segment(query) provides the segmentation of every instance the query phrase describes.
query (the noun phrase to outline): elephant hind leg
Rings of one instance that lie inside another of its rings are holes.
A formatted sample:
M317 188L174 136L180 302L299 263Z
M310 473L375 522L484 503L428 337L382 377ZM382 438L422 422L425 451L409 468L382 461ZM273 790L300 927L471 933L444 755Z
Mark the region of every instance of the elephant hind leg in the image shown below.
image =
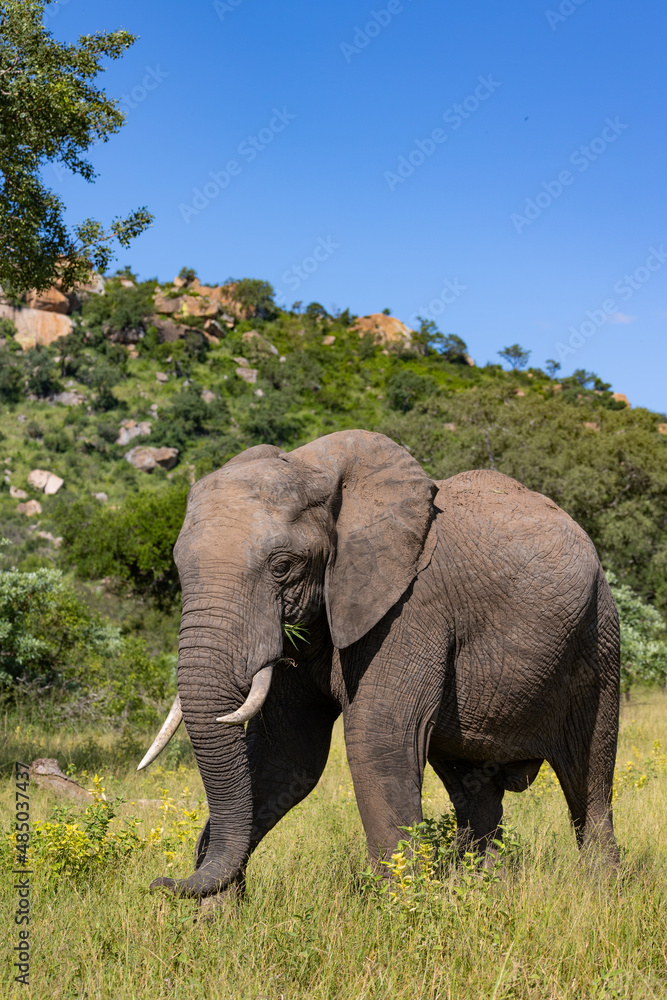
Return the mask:
M612 802L618 719L618 685L613 681L596 691L590 690L582 692L578 700L577 709L568 720L567 729L562 738L558 750L549 761L559 780L565 796L580 849L598 850L612 866L619 863L619 854L613 828Z
M504 789L499 779L502 775L500 766L492 762L478 763L466 761L439 760L429 757L429 762L443 782L454 807L457 821L457 842L461 853L470 850L482 852L493 852L492 841L502 839L501 823L503 812L502 804Z

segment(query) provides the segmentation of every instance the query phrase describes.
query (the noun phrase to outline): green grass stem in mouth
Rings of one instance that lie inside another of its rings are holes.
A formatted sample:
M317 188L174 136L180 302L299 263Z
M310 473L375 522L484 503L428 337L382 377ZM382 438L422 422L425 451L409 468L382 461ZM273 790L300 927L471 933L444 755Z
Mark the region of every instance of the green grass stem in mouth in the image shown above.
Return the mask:
M294 647L297 647L296 639L301 640L305 642L309 642L306 638L308 630L304 624L299 622L293 624L287 623L283 623L283 630L286 636Z

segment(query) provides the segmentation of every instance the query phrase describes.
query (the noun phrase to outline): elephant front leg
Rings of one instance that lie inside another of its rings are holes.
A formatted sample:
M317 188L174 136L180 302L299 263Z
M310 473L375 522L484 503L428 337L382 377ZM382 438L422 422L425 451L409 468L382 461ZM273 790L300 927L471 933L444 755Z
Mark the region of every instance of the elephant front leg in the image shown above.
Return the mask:
M413 826L423 820L421 796L429 728L427 724L416 727L378 719L376 712L372 728L364 712L351 710L345 714L345 737L347 753L357 803L366 835L371 863L381 875L387 873L380 863L383 858L389 858L406 834L401 828Z
M222 893L208 897L201 903L202 911L211 914L234 907L245 895L245 871L249 857L264 837L288 811L305 798L319 781L327 761L334 722L340 712L336 706L293 690L292 685L279 681L274 684L261 713L249 723L246 734L253 800L253 823L248 858L235 879ZM195 851L195 868L199 867L205 860L209 839L209 825L208 821L198 839Z

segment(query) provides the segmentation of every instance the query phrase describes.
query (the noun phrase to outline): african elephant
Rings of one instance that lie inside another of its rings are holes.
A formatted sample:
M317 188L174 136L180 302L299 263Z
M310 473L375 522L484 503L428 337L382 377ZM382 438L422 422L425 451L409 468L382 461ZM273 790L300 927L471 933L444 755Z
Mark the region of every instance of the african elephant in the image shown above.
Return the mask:
M521 791L531 785L544 759L554 768L567 800L579 845L595 844L612 864L618 857L612 823L611 798L619 709L619 635L617 611L593 545L582 529L551 500L494 471L473 471L433 483L409 453L382 434L351 430L330 434L288 453L267 445L250 448L191 487L185 520L174 551L183 592L178 671L178 695L168 719L140 767L154 759L184 718L207 794L210 817L197 846L194 874L182 880L156 879L180 895L200 898L242 887L247 859L268 831L314 788L326 765L333 723L342 712L350 770L372 861L396 848L400 827L420 822L423 771L428 759L454 803L460 838L484 848L499 835L504 790ZM303 623L308 637L286 661L284 623Z

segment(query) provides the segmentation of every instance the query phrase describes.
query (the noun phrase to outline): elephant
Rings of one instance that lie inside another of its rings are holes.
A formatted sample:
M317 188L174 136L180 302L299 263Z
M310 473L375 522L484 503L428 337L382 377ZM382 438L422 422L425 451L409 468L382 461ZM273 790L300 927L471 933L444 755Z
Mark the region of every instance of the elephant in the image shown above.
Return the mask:
M617 610L593 543L572 518L548 498L493 470L469 471L434 483L408 451L378 432L347 430L327 435L287 453L272 445L253 446L191 486L184 523L173 552L183 587L176 702L140 768L154 760L184 718L208 800L209 818L197 844L194 873L183 879L157 878L152 884L198 900L243 892L246 865L254 849L277 822L315 787L326 765L334 722L342 713L347 756L371 861L375 866L395 849L404 829L422 821L421 789L427 760L441 779L454 807L460 844L491 851L500 837L504 791L525 791L548 760L564 792L579 847L593 849L611 871L618 862L611 803L619 714L619 630ZM298 624L308 633L295 651L286 645L285 625Z

